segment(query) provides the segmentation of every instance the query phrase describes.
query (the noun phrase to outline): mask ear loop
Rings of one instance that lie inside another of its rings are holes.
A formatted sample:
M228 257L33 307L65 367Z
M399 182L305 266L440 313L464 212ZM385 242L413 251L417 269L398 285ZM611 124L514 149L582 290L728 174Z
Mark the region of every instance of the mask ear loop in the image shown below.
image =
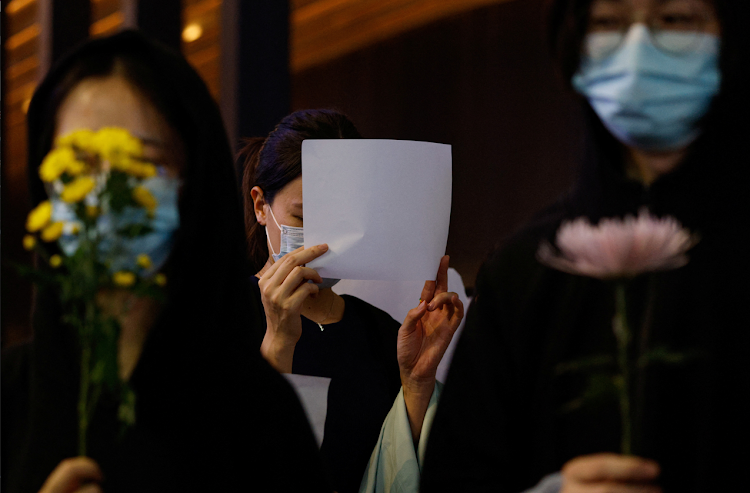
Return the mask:
M278 255L274 250L268 232L267 226L264 226L269 247L273 255ZM270 203L269 205L269 210L272 218L280 231L281 231L281 227L275 218L275 216L273 212Z

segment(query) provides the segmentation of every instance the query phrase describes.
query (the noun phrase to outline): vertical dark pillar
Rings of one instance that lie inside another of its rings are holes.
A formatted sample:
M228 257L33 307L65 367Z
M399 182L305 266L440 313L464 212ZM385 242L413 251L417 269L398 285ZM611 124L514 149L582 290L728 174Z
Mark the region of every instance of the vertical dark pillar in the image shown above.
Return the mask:
M90 0L68 0L64 2L51 0L40 0L38 10L41 28L40 41L40 70L39 75L40 79L44 76L52 64L68 51L88 38L91 21L91 13Z
M222 79L230 79L222 83L222 107L232 141L235 148L240 137L266 136L289 111L290 103L289 44L289 3L285 0L224 0L222 15L223 48Z
M0 324L2 328L2 346L17 343L31 337L30 309L32 290L28 280L20 277L14 264L29 265L32 256L21 248L21 240L25 231L25 215L31 209L26 172L26 159L25 118L18 102L8 101L8 81L3 79L2 164L1 168L2 190L0 204L2 229L1 262L2 268L0 290L2 294L0 301ZM90 0L37 0L36 18L33 23L39 26L38 50L35 54L40 59L36 74L37 80L41 80L55 61L59 59L74 47L88 38L90 25ZM29 49L26 45L13 59L9 59L10 52L3 52L3 77L8 77L7 65L29 57ZM6 16L14 14L6 11L2 13L3 43L6 39ZM32 81L24 79L24 84ZM11 90L19 90L17 85Z
M181 0L137 0L137 24L139 29L174 49L180 52L181 44L181 33L182 29L181 14Z

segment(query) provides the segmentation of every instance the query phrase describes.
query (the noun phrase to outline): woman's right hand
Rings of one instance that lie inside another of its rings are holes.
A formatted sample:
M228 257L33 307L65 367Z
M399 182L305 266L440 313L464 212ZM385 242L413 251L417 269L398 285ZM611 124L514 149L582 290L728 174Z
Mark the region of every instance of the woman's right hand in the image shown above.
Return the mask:
M261 352L265 359L281 373L291 373L294 349L301 335L301 313L304 301L311 295L317 294L319 290L317 285L306 281L311 280L318 283L323 281L316 271L303 265L328 252L328 245L322 244L305 249L301 247L285 255L281 259L270 266L260 279L259 283L267 324L266 332L261 347Z
M101 493L102 489L99 483L103 480L103 475L97 463L88 457L76 457L63 460L53 471L47 479L38 493Z
M563 483L560 493L589 493L600 492L623 493L658 493L662 490L652 482L658 478L660 470L658 465L655 461L632 456L626 456L610 453L602 453L577 457L566 463L562 469Z

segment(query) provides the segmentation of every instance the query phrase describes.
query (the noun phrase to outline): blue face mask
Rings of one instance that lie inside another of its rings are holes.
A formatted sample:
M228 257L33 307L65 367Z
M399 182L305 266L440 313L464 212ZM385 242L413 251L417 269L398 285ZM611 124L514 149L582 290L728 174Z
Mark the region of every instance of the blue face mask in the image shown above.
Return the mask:
M123 270L140 271L144 277L149 277L159 271L165 264L172 250L174 234L180 225L178 203L179 180L171 177L159 176L144 180L142 186L150 191L157 201L157 206L152 217L148 219L146 211L142 208L127 207L119 214L112 213L105 204L101 204L101 213L97 220L97 231L102 239L99 244L99 260L107 265L111 273ZM53 210L52 217L54 221L61 221L65 223L63 236L59 239L59 244L65 255L72 255L79 246L79 236L69 233L77 221L72 205L56 199L52 199ZM124 238L113 233L132 224L141 223L145 221L153 231L144 235L132 238ZM137 257L142 254L148 255L151 261L151 268L142 271L137 265Z
M707 112L713 98L719 91L721 80L719 68L720 39L714 35L694 32L686 33L674 32L660 33L661 37L672 37L663 41L676 45L682 44L693 47L688 53L680 54L668 53L656 47L647 26L639 23L632 26L621 46L613 54L603 57L596 57L596 46L607 45L609 33L593 33L586 38L587 52L583 57L579 70L571 80L575 89L586 97L606 128L620 141L629 146L646 151L666 151L684 148L700 134L698 123Z
M274 262L278 262L281 257L299 248L304 246L304 235L302 227L293 227L285 225L279 225L270 206L268 207L272 218L281 232L280 239L280 250L278 254L275 253L266 227L266 234L267 238ZM322 282L316 285L321 289L329 288L338 283L341 279L326 278L322 278Z

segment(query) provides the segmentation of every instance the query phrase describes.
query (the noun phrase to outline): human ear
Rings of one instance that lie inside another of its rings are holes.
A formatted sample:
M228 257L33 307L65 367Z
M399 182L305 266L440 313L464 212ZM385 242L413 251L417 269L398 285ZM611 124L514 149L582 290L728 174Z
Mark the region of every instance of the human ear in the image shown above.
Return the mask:
M266 221L267 219L265 209L266 202L264 198L264 194L262 189L258 186L254 186L250 191L254 206L254 210L256 218L257 223L264 226L266 225Z

